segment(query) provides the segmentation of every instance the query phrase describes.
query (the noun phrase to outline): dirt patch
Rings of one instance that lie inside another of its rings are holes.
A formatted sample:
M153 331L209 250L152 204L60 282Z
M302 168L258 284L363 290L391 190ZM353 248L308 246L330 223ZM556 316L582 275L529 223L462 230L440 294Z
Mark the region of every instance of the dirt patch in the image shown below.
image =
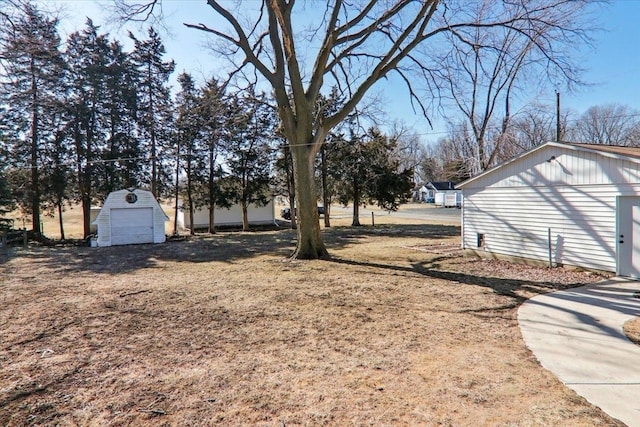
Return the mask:
M403 224L371 228L335 227L324 232L333 261L287 261L296 237L291 230L256 233L223 233L154 245L104 248L37 248L23 252L0 264L0 425L262 425L266 426L323 425L583 425L620 425L565 387L540 366L524 344L515 318L518 305L532 295L600 280L594 274L558 269L547 269L463 257L458 247L459 228L424 224Z

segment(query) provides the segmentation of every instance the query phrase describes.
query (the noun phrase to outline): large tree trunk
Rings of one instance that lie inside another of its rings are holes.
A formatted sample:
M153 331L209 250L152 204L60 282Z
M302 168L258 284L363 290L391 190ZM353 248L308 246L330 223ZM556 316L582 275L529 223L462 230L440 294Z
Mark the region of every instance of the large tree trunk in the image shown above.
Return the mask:
M319 258L323 259L330 258L321 236L319 220L317 208L317 196L314 175L314 168L315 152L306 145L296 144L292 149L292 154L294 166L294 176L296 184L295 188L297 204L296 212L298 221L297 236L297 247L291 258L302 259L315 259Z

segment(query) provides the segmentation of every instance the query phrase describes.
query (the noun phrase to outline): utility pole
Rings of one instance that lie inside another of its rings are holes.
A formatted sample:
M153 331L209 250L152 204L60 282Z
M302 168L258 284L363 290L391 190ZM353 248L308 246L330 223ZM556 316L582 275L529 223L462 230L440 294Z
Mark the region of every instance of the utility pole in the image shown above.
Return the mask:
M557 118L556 125L556 142L560 142L561 140L561 128L560 115L561 111L560 102L560 92L556 90L556 114Z

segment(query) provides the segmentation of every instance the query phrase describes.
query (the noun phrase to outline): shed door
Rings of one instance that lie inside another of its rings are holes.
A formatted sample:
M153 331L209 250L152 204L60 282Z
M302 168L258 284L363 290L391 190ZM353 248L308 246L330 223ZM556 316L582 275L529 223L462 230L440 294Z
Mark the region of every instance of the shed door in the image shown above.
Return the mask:
M110 210L111 230L111 244L114 245L153 243L153 208L123 208Z
M618 275L631 277L640 278L640 197L619 197L617 207L617 228L618 268Z

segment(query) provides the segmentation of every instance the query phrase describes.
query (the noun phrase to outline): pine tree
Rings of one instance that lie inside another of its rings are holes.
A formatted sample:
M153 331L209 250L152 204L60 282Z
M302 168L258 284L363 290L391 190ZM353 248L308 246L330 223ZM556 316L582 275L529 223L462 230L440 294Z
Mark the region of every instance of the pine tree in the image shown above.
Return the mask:
M163 62L165 50L159 35L154 29L150 28L148 33L149 39L140 41L130 32L129 36L134 42L135 47L131 55L131 59L137 71L138 103L138 126L140 135L150 157L151 164L150 187L152 193L158 197L165 193L165 175L163 169L165 159L170 155L171 137L171 101L168 80L175 67L174 61Z
M105 131L107 136L102 154L103 162L97 165L102 175L101 184L96 193L100 199L104 199L110 192L124 188L137 187L143 178L141 147L136 136L136 112L137 107L136 78L136 72L128 54L124 52L121 44L117 41L112 41L109 46L106 64L103 99L105 118Z
M227 98L224 91L224 87L214 78L207 82L202 90L199 106L199 113L203 120L202 133L202 139L207 151L206 160L206 167L207 171L205 191L195 195L199 198L198 203L208 208L209 214L209 233L215 233L215 210L216 206L229 208L231 204L223 188L219 185L219 181L224 178L225 174L218 160L221 150L222 140L227 130L227 123L229 119L230 110L227 105Z
M15 200L13 196L9 185L9 181L5 173L6 166L2 167L0 166L0 230L4 228L11 228L12 224L11 220L7 218L7 214L15 208ZM6 165L8 164L7 142L4 133L5 126L1 126L0 129L0 165Z
M269 143L273 140L277 122L272 111L264 100L264 95L257 97L250 92L242 98L238 98L233 108L236 112L229 125L229 135L225 145L225 150L227 154L226 163L235 184L231 199L241 205L243 217L243 230L247 231L249 227L248 220L248 207L252 205L265 206L272 197L272 188L273 150Z
M57 214L61 239L65 240L63 213L65 205L71 199L75 181L71 165L73 153L67 134L68 117L61 105L53 119L46 126L52 130L51 135L44 141L43 152L48 161L42 167L43 177L42 207L45 213L52 215Z
M176 104L176 123L177 141L176 176L178 176L180 160L182 156L186 178L186 200L190 218L190 233L194 235L194 210L201 205L195 202L194 193L194 186L202 181L205 159L204 153L201 146L199 145L203 123L198 107L200 100L192 76L183 72L177 77L180 85L180 91L177 95ZM178 187L178 181L175 186Z
M90 236L90 209L95 196L93 189L100 186L96 181L100 176L94 173L94 164L100 161L99 153L104 150L104 144L106 135L105 122L106 115L103 97L105 91L106 72L107 66L106 59L109 53L109 46L107 36L98 34L98 27L88 18L85 27L81 32L76 32L70 35L67 44L66 57L69 69L68 78L70 112L72 117L70 125L72 132L75 149L78 190L83 212L84 237Z
M408 200L413 184L412 180L413 170L401 168L399 159L393 156L397 144L376 129L371 129L365 134L358 134L352 126L349 138L339 138L332 142L332 147L335 151L332 161L337 163L341 167L332 169L334 176L338 181L338 199L343 205L353 201L353 213L352 226L359 226L359 207L366 203L376 203L379 207L391 211L397 210L400 203L404 203Z
M50 130L43 127L43 122L50 121L56 107L55 99L60 96L59 92L62 86L60 82L63 60L59 49L60 41L57 31L58 19L47 17L32 4L25 3L18 18L12 21L14 25L1 29L0 46L0 56L3 65L0 77L0 90L4 92L8 119L13 125L10 130L12 164L29 171L28 173L13 173L14 184L26 190L20 194L18 201L23 211L31 213L33 231L36 237L40 237L40 207L42 187L41 178L41 166L43 162L42 141Z

